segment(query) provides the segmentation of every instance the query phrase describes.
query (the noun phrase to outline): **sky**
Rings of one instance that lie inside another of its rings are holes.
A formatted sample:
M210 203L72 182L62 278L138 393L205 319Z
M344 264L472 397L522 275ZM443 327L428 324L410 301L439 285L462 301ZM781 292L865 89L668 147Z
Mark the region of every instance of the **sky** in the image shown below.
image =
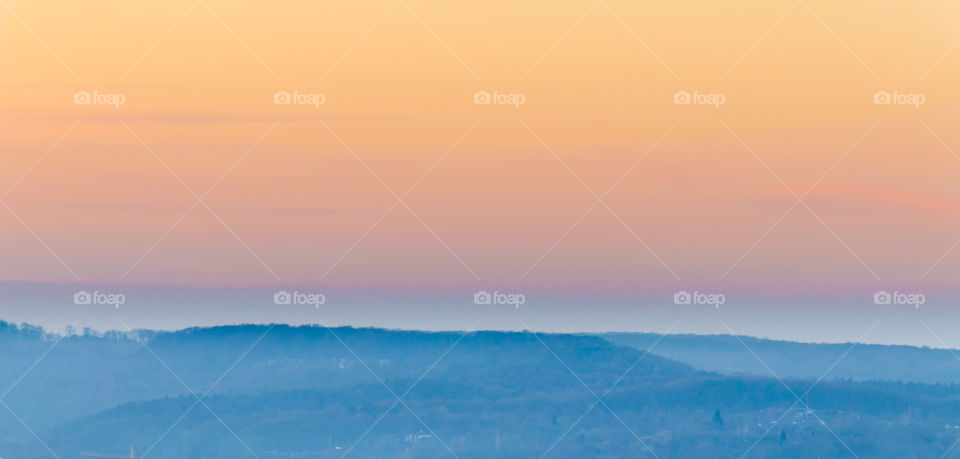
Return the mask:
M867 311L829 337L810 332L810 339L854 339L878 291L925 294L924 308L946 315L957 302L960 261L960 134L954 127L960 108L959 4L928 1L741 1L734 4L689 1L451 2L410 0L270 3L193 0L145 4L105 0L75 4L14 0L0 3L0 281L8 311L49 298L62 284L88 290L153 288L278 289L343 292L340 303L384 305L351 323L444 327L406 309L410 304L442 306L478 291L518 292L547 305L574 304L554 329L575 329L596 317L591 307L628 312L632 303L673 309L672 295L683 291L725 294L724 308L742 307L744 328L768 336L794 336L783 326L748 317L799 306L814 327L837 311ZM63 325L58 313L8 313L21 320ZM617 312L588 328L623 329ZM917 341L891 332L889 341ZM218 322L213 316L182 323ZM156 323L142 314L138 327Z

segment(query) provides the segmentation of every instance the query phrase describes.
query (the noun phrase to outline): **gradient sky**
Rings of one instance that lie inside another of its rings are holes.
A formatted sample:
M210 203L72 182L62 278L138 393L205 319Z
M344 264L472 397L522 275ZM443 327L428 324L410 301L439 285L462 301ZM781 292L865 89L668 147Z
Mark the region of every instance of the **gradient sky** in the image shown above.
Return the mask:
M213 0L140 3L103 0L79 3L10 0L0 10L0 187L0 281L221 286L315 285L324 288L371 288L419 293L481 288L618 297L679 289L786 295L892 290L957 293L960 250L952 248L960 236L960 130L959 3L926 1L742 1L731 4L693 1L449 2L412 0L265 3ZM280 90L324 94L322 106L274 105L273 94ZM73 104L76 91L124 94L122 107ZM523 106L476 105L474 92L522 93ZM675 91L723 94L723 106L674 104ZM922 106L874 104L875 91L924 95Z

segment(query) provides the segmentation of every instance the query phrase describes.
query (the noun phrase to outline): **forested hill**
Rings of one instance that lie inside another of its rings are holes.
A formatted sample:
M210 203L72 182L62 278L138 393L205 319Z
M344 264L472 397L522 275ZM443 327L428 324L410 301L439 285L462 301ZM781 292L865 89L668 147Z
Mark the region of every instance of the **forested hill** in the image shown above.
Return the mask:
M841 343L837 344L821 344L771 340L746 336L675 334L663 336L650 333L606 333L599 335L611 342L645 350L653 346L652 353L688 364L699 369L733 375L743 373L771 377L771 370L781 378L803 378L850 379L858 381L879 380L930 383L960 383L960 353L954 350L909 346Z
M85 334L63 337L47 334L38 328L0 323L0 388L13 387L4 401L33 429L43 430L67 419L88 415L123 403L193 393L253 393L266 390L322 389L406 378L418 378L431 368L427 376L452 381L474 378L478 369L491 374L502 374L506 381L524 377L530 381L559 368L556 356L566 356L574 370L580 369L589 384L594 367L623 371L636 361L636 351L593 337L492 332L430 332L278 325L245 325L187 329L173 332L134 331L129 333ZM650 355L637 365L636 371L666 379L696 373L689 366ZM17 418L0 411L0 431L23 430ZM593 355L597 362L588 369L575 356ZM525 365L516 365L516 358L525 359Z
M941 457L960 436L960 386L801 379L719 375L590 335L538 334L527 332L430 332L278 325L242 325L163 332L143 331L56 337L33 327L0 324L0 388L12 388L2 400L11 410L0 410L0 458L78 457L82 451L118 456L133 447L146 457L267 458L341 457L348 451L352 457L742 457L914 457Z

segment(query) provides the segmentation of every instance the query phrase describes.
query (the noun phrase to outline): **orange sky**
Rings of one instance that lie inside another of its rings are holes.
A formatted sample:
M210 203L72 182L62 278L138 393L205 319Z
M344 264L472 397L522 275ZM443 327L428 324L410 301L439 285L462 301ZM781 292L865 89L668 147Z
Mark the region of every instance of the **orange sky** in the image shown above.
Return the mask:
M827 290L852 286L954 286L960 263L960 248L947 251L960 235L960 131L960 48L960 4L928 1L691 1L479 2L403 1L285 2L178 1L142 3L98 0L76 3L6 0L0 14L0 194L0 247L2 280L222 285L271 283L392 286L521 285L527 288L631 291L653 285L724 285L736 288ZM324 95L320 106L274 104L276 91ZM474 104L476 91L523 95L523 105ZM723 105L675 104L676 91L723 95ZM124 96L121 106L73 103L77 91ZM922 95L923 105L875 104L875 92Z

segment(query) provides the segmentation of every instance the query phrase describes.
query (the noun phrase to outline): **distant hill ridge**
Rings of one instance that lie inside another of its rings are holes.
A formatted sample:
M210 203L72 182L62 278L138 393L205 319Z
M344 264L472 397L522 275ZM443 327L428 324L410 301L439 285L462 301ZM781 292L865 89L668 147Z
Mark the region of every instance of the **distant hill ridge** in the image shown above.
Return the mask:
M765 339L746 336L718 335L674 334L664 336L652 333L609 332L596 335L615 343L645 350L653 346L652 353L688 364L698 369L731 375L744 374L772 376L771 371L780 378L829 379L849 379L857 381L877 380L928 383L960 383L960 353L954 350L900 345L884 345L855 343L805 343Z
M665 336L649 355L636 348L650 345L660 336L640 334L546 334L526 332L424 332L368 328L272 325L234 325L173 331L83 332L59 337L35 327L3 324L0 334L0 388L15 385L4 400L21 419L0 415L0 457L44 457L50 454L20 423L22 419L59 457L76 457L79 451L124 451L131 445L152 457L264 457L340 457L350 447L358 457L448 457L539 457L549 450L556 457L639 457L652 450L660 457L738 457L750 448L760 457L848 457L848 446L862 457L939 456L959 437L960 386L851 381L781 375L785 380L748 374L722 375L662 356L671 352L692 360L703 347L712 347L717 359L733 354L738 337ZM785 359L828 360L836 350L797 343L773 344L741 338L767 355L783 351Z

